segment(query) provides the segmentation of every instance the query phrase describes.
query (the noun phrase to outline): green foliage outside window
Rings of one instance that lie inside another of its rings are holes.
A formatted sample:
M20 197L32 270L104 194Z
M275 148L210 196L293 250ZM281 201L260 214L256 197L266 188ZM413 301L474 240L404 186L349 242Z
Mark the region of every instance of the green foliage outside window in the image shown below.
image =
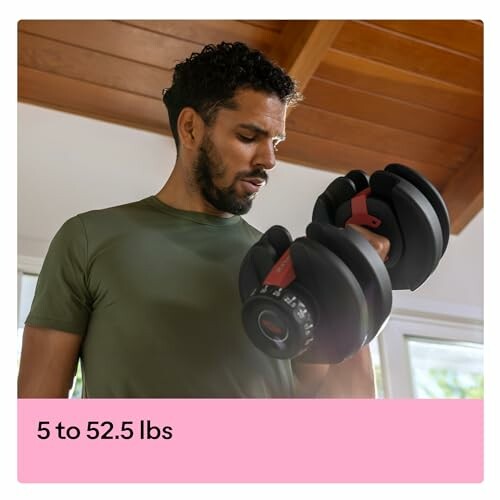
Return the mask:
M484 392L484 375L479 373L457 373L456 371L438 368L427 369L426 377L419 377L418 391L423 397L434 398L475 398L482 399ZM423 383L429 379L433 382L431 383Z

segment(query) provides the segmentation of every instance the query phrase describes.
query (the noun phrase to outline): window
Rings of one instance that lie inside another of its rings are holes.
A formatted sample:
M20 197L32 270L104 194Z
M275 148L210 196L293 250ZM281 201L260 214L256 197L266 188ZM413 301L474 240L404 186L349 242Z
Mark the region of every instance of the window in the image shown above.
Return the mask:
M476 318L430 313L394 311L386 327L371 348L377 383L378 397L395 398L483 398L483 342L482 321Z
M18 275L18 319L17 342L17 355L18 365L19 365L22 343L22 336L24 327L24 323L29 312L34 295L38 276L34 274L30 274L19 272Z
M375 376L376 394L377 399L384 398L385 394L384 387L382 369L382 364L380 358L379 344L378 340L370 342L370 349Z
M483 398L483 354L482 347L478 344L458 342L449 342L408 337L407 342L411 368L412 387L413 393L417 398Z

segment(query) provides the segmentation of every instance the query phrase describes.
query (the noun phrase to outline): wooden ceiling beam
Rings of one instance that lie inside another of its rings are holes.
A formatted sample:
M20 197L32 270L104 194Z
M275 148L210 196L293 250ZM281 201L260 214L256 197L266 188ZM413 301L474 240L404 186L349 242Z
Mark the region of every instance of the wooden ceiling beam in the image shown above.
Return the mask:
M461 231L483 207L483 148L482 143L475 151L467 162L460 167L447 183L442 191L442 195L447 205L451 222L451 232L458 235Z
M303 91L321 63L324 57L343 26L344 21L321 20L317 21L298 21L292 20L287 22L270 56L298 82L299 90Z

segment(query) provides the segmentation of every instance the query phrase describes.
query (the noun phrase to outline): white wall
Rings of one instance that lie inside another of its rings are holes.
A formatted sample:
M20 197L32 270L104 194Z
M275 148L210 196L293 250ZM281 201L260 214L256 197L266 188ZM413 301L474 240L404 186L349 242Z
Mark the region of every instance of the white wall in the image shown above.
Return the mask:
M43 258L52 237L63 222L71 216L82 211L111 206L142 198L155 193L162 187L175 161L175 149L173 138L20 103L18 107L18 256ZM448 250L434 275L415 293L398 292L394 303L406 303L409 297L420 300L426 304L449 304L482 312L483 294L483 217L481 212L458 237L451 236ZM253 209L245 218L262 231L274 224L280 224L288 228L294 238L303 235L317 197L334 177L331 173L282 162L270 175L269 183L255 201Z

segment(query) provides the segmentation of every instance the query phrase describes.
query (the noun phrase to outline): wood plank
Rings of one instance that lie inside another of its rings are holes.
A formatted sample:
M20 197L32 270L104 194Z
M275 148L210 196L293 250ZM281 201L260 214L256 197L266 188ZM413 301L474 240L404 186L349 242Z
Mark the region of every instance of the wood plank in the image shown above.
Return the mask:
M342 28L343 21L288 21L285 26L279 39L271 55L288 73L292 77L298 82L298 86L301 91L305 88L322 60Z
M287 134L287 140L279 145L277 158L280 160L333 172L344 174L353 169L361 169L370 174L376 170L383 169L387 164L397 162L408 166L417 170L429 179L440 190L450 177L454 170L439 166L412 160L405 157L390 155L343 144L337 142L316 137L291 130Z
M389 127L406 131L448 142L470 147L475 147L482 136L482 123L427 108L414 105L397 100L373 94L326 81L313 77L304 92L305 104L339 114Z
M458 20L375 20L368 23L414 37L447 48L481 59L483 58L483 26L468 21Z
M357 89L363 90L452 114L476 120L483 120L483 98L482 93L466 89L391 66L333 49L330 49L324 58L316 73L316 76Z
M72 45L20 32L19 37L19 64L23 66L76 79L151 97L161 98L163 88L171 84L172 72L167 70L119 58L91 50L83 49Z
M296 108L287 121L287 129L326 139L333 139L337 142L395 156L403 156L409 159L428 163L432 165L439 165L449 168L458 168L470 155L473 149L404 131L374 124L318 109L302 104Z
M471 156L450 179L444 188L442 193L450 214L451 226L451 230L453 234L458 234L483 207L483 147L482 143L474 152Z
M207 44L216 44L222 41L230 42L239 41L247 44L252 47L265 52L269 52L276 41L278 37L278 33L260 26L253 25L238 21L226 20L200 20L178 21L156 20L126 20L121 22L125 24L147 29L155 32L193 42L203 46Z
M244 20L240 21L254 26L258 26L275 32L280 33L282 29L284 24L287 21L279 20Z
M169 37L139 28L112 21L58 21L49 20L45 21L22 21L18 22L19 30L23 32L42 36L81 47L166 69L172 69L178 61L185 59L194 51L198 51L201 45Z
M463 56L400 36L396 33L391 33L360 22L346 22L334 43L333 47L340 50L387 64L423 75L478 91L482 91L483 83L483 66L480 61Z
M164 134L169 133L168 114L160 98L152 98L129 93L37 70L20 66L19 71L19 87L18 92L19 100L89 117Z

